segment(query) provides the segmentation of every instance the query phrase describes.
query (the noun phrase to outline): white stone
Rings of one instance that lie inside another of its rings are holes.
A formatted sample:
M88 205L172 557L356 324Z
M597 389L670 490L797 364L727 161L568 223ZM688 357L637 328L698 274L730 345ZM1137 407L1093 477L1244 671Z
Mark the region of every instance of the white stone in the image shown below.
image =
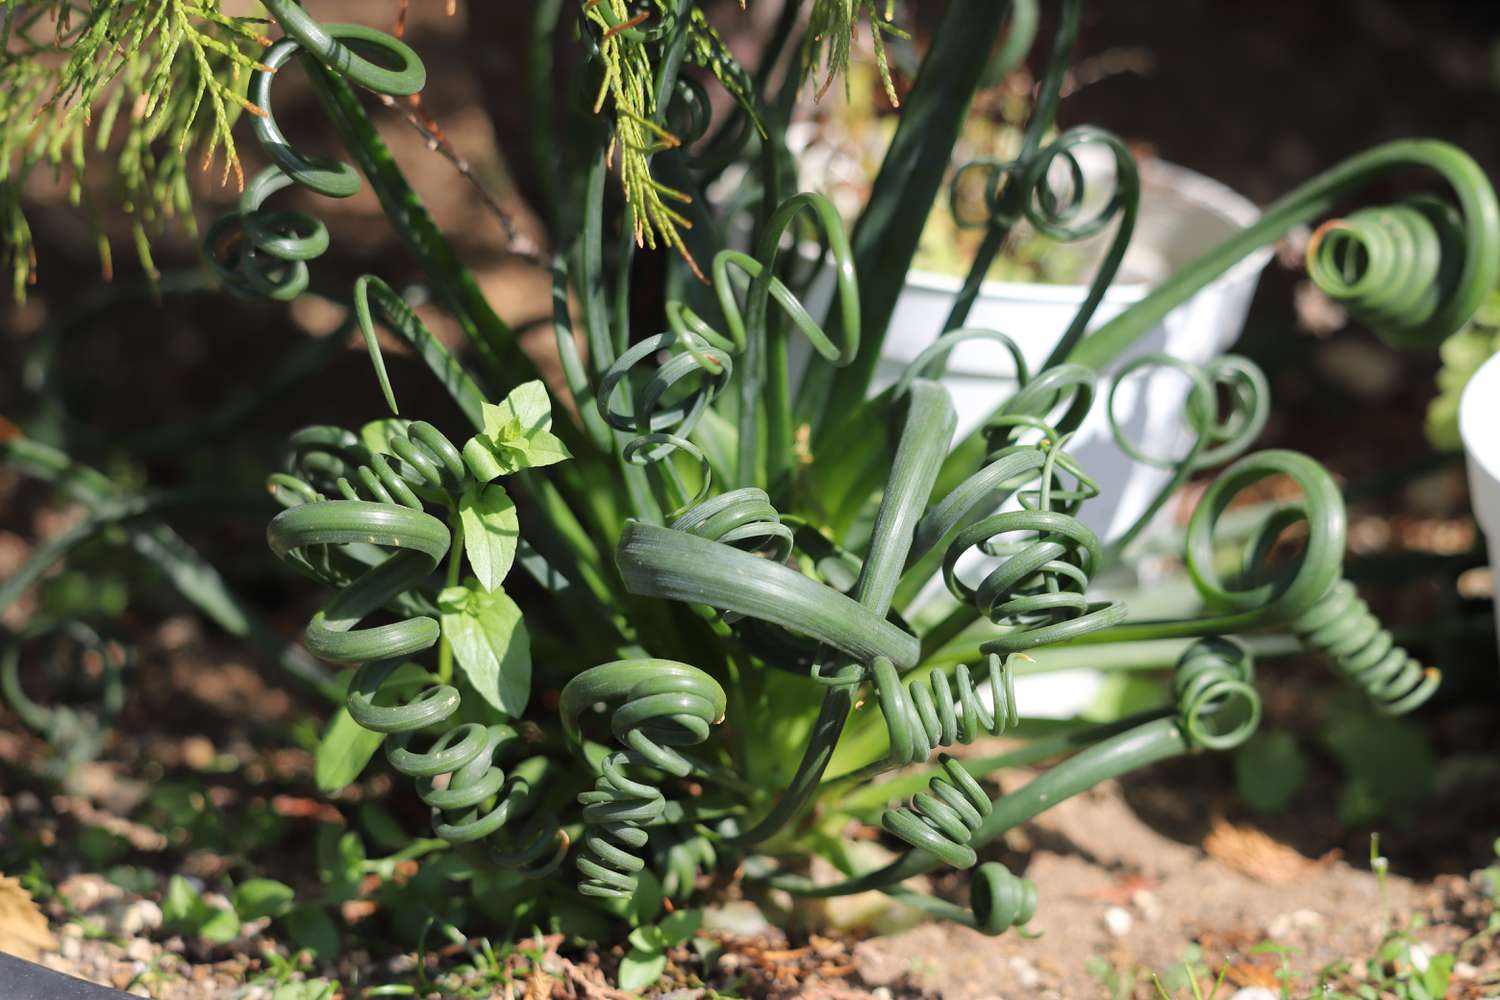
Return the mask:
M159 905L150 900L137 900L122 909L119 914L117 924L119 935L123 937L134 937L160 928L163 922L163 915Z
M1133 924L1133 919L1128 911L1118 906L1110 906L1103 915L1103 922L1106 929L1111 936L1122 937L1129 933Z
M1028 990L1035 989L1041 983L1041 975L1038 969L1026 958L1019 956L1014 956L1009 961L1009 966L1015 975L1020 986Z

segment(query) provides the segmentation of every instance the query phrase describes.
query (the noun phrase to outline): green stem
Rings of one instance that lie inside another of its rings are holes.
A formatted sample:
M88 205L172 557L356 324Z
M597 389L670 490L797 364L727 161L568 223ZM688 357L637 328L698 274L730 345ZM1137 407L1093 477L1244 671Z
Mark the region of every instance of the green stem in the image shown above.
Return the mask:
M454 509L450 514L448 521L451 541L445 578L445 588L452 588L458 585L464 549L463 540L463 523L458 511ZM453 652L449 635L444 629L439 642L437 672L440 683L445 684L451 683L453 675Z

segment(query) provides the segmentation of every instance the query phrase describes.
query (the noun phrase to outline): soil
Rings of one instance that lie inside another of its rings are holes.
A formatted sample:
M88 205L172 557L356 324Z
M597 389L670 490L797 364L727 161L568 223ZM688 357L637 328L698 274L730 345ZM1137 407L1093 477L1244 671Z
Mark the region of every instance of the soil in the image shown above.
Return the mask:
M722 939L724 953L707 969L680 950L669 968L682 998L703 994L694 977L753 996L1143 997L1188 955L1203 986L1224 967L1229 985L1312 993L1324 968L1349 987L1390 928L1421 918L1415 934L1433 954L1479 940L1460 955L1450 996L1496 996L1500 959L1494 938L1474 938L1493 909L1469 874L1487 864L1500 821L1495 764L1500 715L1489 639L1432 649L1457 661L1458 690L1417 719L1440 762L1434 797L1406 822L1346 825L1339 814L1340 770L1317 755L1303 793L1281 817L1256 817L1234 798L1230 763L1206 756L1155 767L1058 805L992 853L1040 888L1035 940L927 923L886 934L771 929ZM64 794L43 778L47 747L0 709L0 833L21 831L47 848L37 862L60 893L45 906L59 944L42 957L46 965L152 997L268 996L264 927L217 947L162 934L152 910L170 873L212 879L223 860L123 818L151 785L186 775L202 783L215 804L259 803L306 835L332 808L311 789L310 760L285 735L310 708L251 653L180 612L132 615L127 623L143 657L117 736ZM1062 121L1101 123L1265 202L1343 155L1385 138L1415 133L1451 138L1500 171L1500 134L1488 126L1500 109L1490 55L1500 24L1485 4L1399 5L1378 0L1246 6L1166 1L1147 5L1092 4L1079 54L1144 48L1154 68L1087 87L1063 104ZM111 305L68 343L68 395L79 418L123 431L192 417L306 338L336 326L343 310L314 296L286 310L203 295L174 299L161 309L144 297ZM1393 354L1358 329L1308 334L1319 324L1294 268L1274 264L1263 279L1243 346L1271 371L1278 410L1261 444L1307 449L1352 484L1427 453L1420 429L1434 368L1430 358ZM551 373L549 276L528 257L547 237L508 182L488 108L503 104L469 75L475 41L436 4L415 5L409 37L433 71L424 104L509 217L509 230L464 180L394 113L382 116L382 132L495 307ZM1395 621L1415 621L1456 608L1484 615L1485 574L1469 577L1467 597L1379 577L1380 557L1466 553L1475 541L1460 470L1453 465L1398 491L1373 486L1353 508L1355 553L1371 557L1375 603ZM91 240L57 187L32 191L43 274L27 305L0 315L0 414L21 400L20 365L36 332L76 303L76 287L96 282ZM288 431L309 423L354 422L383 408L356 343L312 392L295 392L256 416L248 456L224 475L254 483ZM316 201L338 250L315 264L316 284L337 298L356 274L373 269L399 288L416 281L367 192L345 202ZM515 958L516 996L608 996L622 949L574 952L551 939L536 942L536 961ZM227 519L182 530L251 552L236 569L277 626L292 635L317 598L263 572L258 525ZM69 519L40 488L0 469L0 578ZM1314 735L1335 689L1317 664L1293 661L1266 668L1267 725ZM150 883L133 893L108 884L80 847L80 831L100 824L118 836ZM367 985L410 980L417 955L352 953L319 973L337 976L353 997ZM406 411L442 414L448 404L426 376L395 357L391 372ZM277 105L297 143L328 144L309 99ZM197 474L196 459L168 454L150 461L151 481L166 487ZM326 19L379 21L366 2L327 0L317 10ZM1369 870L1368 837L1378 824L1393 871L1382 880ZM160 239L156 258L169 268L194 259L186 239ZM433 975L464 977L452 952L427 956ZM437 308L420 312L448 343L461 339ZM209 219L231 196L206 189L200 215ZM14 627L32 610L24 601L5 622ZM1022 771L1000 776L1006 788L1027 780ZM962 884L939 881L937 890L963 896Z

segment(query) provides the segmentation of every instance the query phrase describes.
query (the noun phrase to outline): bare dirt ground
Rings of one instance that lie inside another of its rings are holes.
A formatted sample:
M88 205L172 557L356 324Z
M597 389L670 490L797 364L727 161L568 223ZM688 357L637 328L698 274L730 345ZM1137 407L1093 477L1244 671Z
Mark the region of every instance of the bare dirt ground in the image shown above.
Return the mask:
M1492 688L1478 698L1440 704L1420 722L1445 762L1434 797L1408 826L1382 829L1393 872L1382 883L1368 868L1369 825L1346 829L1338 817L1339 772L1321 759L1302 795L1282 818L1254 818L1234 799L1228 762L1203 757L1153 769L1065 803L1020 830L993 854L1040 886L1034 941L926 923L883 936L772 929L758 936L729 937L711 969L674 954L679 997L702 996L703 984L752 996L1155 996L1148 973L1170 974L1187 956L1201 981L1226 968L1229 985L1311 994L1323 968L1348 960L1355 971L1329 974L1348 989L1389 928L1421 917L1416 936L1432 954L1461 947L1449 997L1497 996L1500 956L1495 937L1479 937L1489 913L1469 873L1485 865L1500 821L1494 758L1500 725ZM1265 201L1352 150L1398 134L1439 134L1464 144L1492 171L1500 162L1489 48L1500 27L1479 5L1442 5L1427 11L1376 1L1235 6L1174 3L1097 6L1086 22L1081 53L1138 45L1154 54L1154 72L1087 89L1064 105L1063 122L1097 121ZM263 736L306 710L248 652L186 618L131 622L146 651L122 730L81 786L63 795L37 794L45 747L0 710L0 840L23 831L47 847L38 862L59 893L45 905L56 942L43 961L87 978L155 997L270 996L259 928L230 945L208 948L160 933L157 903L166 874L212 878L220 861L124 819L131 796L166 776L195 775L218 806L254 800L306 834L328 808L310 789L307 753L275 748ZM290 310L223 304L211 295L169 304L125 303L101 317L69 348L90 413L129 428L192 415L301 339L335 325L342 310L310 298ZM1246 340L1273 371L1279 409L1264 442L1308 449L1351 482L1421 453L1420 414L1430 393L1431 360L1391 356L1358 330L1320 339L1294 332L1297 273L1272 266L1263 283ZM500 313L544 359L552 334L546 272L512 252L518 244L463 180L394 114L381 129ZM524 244L545 246L545 235L508 188L468 65L464 23L419 4L411 38L434 70L426 104L484 183L495 189ZM1454 552L1473 540L1460 474L1453 468L1405 491L1374 496L1354 509L1371 552ZM95 277L88 234L52 192L39 191L43 279L28 305L5 316L0 371L15 373L28 336L72 301L72 283ZM319 263L322 288L341 289L358 272L375 269L399 287L416 273L386 239L369 193L341 202L317 201L338 249ZM271 443L296 426L381 410L365 361L351 349L317 393L296 393L258 420L253 432ZM517 996L607 996L620 948L573 954L546 939L531 958L513 956ZM0 475L0 577L66 520L35 486ZM1311 663L1267 669L1268 725L1314 733L1328 686ZM82 830L101 824L123 839L149 881L134 892L107 883L79 847ZM411 981L416 955L355 953L315 972L337 976L352 997L367 985ZM400 359L392 367L404 405L417 412L447 403ZM1439 605L1436 595L1415 586L1381 593L1397 620L1418 620ZM262 581L259 596L291 635L308 598ZM314 148L321 137L311 103L288 100L282 113ZM196 529L260 552L257 526L223 524ZM318 6L329 20L378 20L367 3L340 0ZM191 261L186 241L163 240L157 257L169 265ZM166 456L152 470L164 484L189 472ZM454 952L430 955L434 978L463 959ZM9 373L0 379L0 414L19 385ZM423 316L457 343L437 309ZM232 471L250 482L264 473L260 466Z

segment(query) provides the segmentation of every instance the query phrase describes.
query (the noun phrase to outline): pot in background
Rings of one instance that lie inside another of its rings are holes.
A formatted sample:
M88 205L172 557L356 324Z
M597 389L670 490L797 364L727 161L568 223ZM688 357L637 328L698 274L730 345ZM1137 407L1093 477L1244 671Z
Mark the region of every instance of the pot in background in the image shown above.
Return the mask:
M1493 356L1472 376L1461 397L1459 416L1459 429L1467 459L1468 476L1472 508L1476 519L1485 536L1493 575L1500 580L1500 355ZM1497 632L1500 632L1500 601L1495 606Z
M1100 486L1100 494L1082 505L1078 516L1106 541L1124 534L1169 480L1171 471L1137 462L1116 445L1107 421L1108 383L1112 371L1145 354L1163 353L1201 364L1226 352L1240 335L1261 272L1273 254L1265 247L1242 260L1167 315L1103 373L1094 407L1067 449ZM1140 163L1142 193L1135 230L1119 271L1091 320L1092 330L1144 298L1150 289L1215 245L1258 220L1260 211L1252 202L1223 185L1184 168L1155 160ZM964 326L999 330L1017 342L1032 372L1043 363L1086 299L1089 279L1108 250L1116 227L1071 246L1091 262L1081 283L1067 285L985 281ZM942 329L962 278L913 269L898 300L875 373L872 393L892 383ZM1156 369L1130 377L1117 394L1116 409L1123 431L1153 454L1184 454L1192 442L1181 416L1191 383L1172 369ZM962 343L951 355L942 383L950 390L958 418L955 442L974 430L1017 388L1010 360L998 344L982 340ZM1105 675L1091 669L1017 678L1017 692L1027 716L1069 718L1086 711L1106 685ZM1106 198L1113 185L1111 161L1087 159L1088 147L1077 152L1091 191ZM815 314L832 299L831 268L807 298ZM933 580L917 603L947 599L940 579ZM1171 516L1170 504L1158 519Z
M1094 314L1091 330L1142 299L1153 287L1200 254L1260 218L1257 206L1225 186L1186 169L1157 160L1141 163L1142 194L1136 228L1117 276ZM1165 353L1200 364L1224 353L1239 336L1262 270L1273 253L1267 247L1243 259L1165 317L1118 360L1116 367L1147 353ZM1106 540L1121 534L1145 509L1171 473L1135 462L1116 445L1107 425L1107 372L1093 409L1068 449L1101 487L1101 495L1083 505L1079 516ZM1087 278L1080 284L1060 285L985 281L964 325L999 330L1016 340L1032 370L1040 366L1076 314L1088 291ZM887 386L938 335L962 282L958 277L913 269L897 303L876 372L874 390ZM1190 384L1181 373L1156 370L1131 378L1120 390L1116 403L1123 431L1157 454L1183 454L1191 442L1181 418ZM958 416L957 440L972 431L1016 388L1010 362L999 345L982 340L960 344L951 357L942 383L950 390ZM1114 228L1073 246L1096 262L1085 271L1090 278L1114 234ZM1091 186L1107 193L1112 184L1109 167L1080 157Z

